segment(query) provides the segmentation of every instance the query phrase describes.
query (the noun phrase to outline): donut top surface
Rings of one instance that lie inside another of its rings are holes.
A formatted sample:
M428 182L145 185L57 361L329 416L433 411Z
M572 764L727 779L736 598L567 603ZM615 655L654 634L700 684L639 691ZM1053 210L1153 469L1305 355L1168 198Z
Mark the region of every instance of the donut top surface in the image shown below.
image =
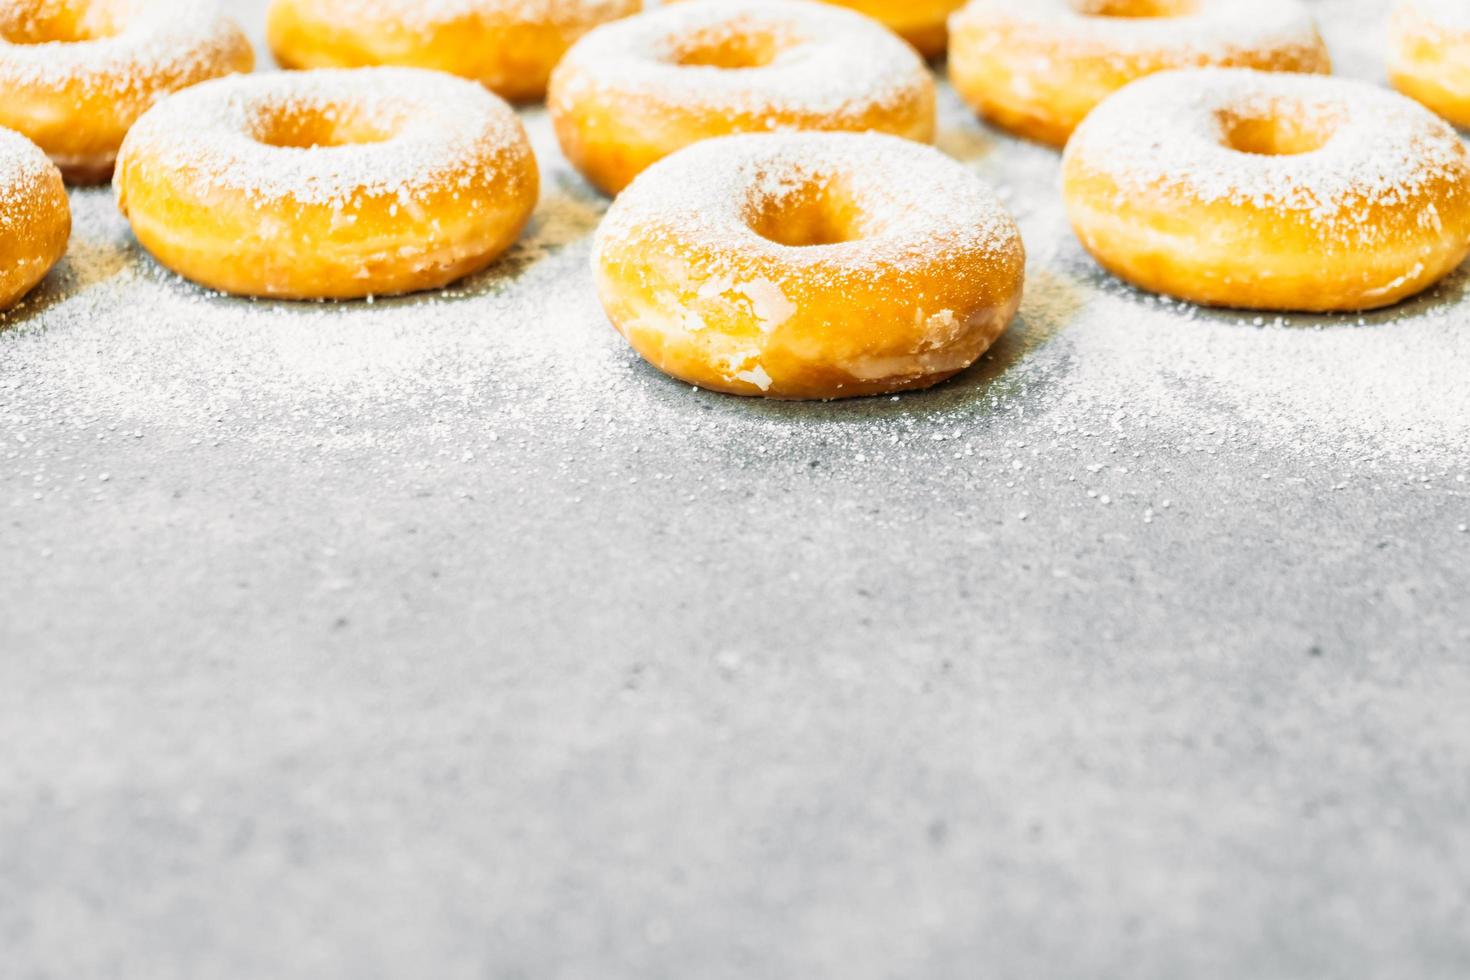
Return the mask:
M148 83L157 76L196 77L237 43L235 29L212 0L11 0L0 4L0 85L28 85L58 87L74 84L125 90L131 85Z
M483 161L524 138L520 122L507 104L477 84L442 73L409 68L375 68L240 75L203 83L159 103L134 126L123 148L124 157L151 157L213 185L241 192L261 202L290 199L300 204L344 205L363 196L398 197L408 204L417 192L471 180L465 160Z
M1465 0L1406 0L1404 7L1426 20L1446 28L1470 30L1470 3Z
M1134 82L1103 102L1080 126L1066 152L1070 163L1085 155L1087 168L1105 171L1123 194L1171 192L1195 201L1236 203L1310 215L1314 220L1362 225L1366 207L1407 203L1427 187L1450 187L1462 195L1470 191L1470 164L1460 138L1448 125L1412 100L1369 84L1322 76L1259 72L1246 69L1209 69L1162 73Z
M1319 43L1315 21L1307 7L1298 0L975 0L953 16L958 24L972 18L988 20L1000 15L1010 21L1027 24L1070 45L1093 49L1097 53L1117 52L1132 53L1166 47L1194 52L1201 61L1223 59L1240 51L1297 46L1315 46Z
M482 17L505 18L517 20L579 23L589 20L599 21L622 13L628 8L624 0L308 0L294 0L299 5L312 7L317 11L353 21L371 23L390 23L403 30L427 30L449 23Z
M873 274L907 266L923 266L946 254L1013 256L1021 247L1014 220L988 186L964 167L933 148L900 138L873 133L803 133L733 135L699 143L645 170L614 203L598 232L598 239L637 239L655 250L693 239L735 257L753 251L776 257L810 275ZM837 198L851 217L838 242L786 244L781 239L792 231L771 224L821 194Z
M9 227L24 217L21 210L30 198L32 189L41 181L55 178L55 168L45 153L28 139L7 129L0 128L0 240L4 237Z
M807 0L702 0L671 5L597 28L578 41L566 56L563 67L586 68L573 74L572 85L603 86L624 93L646 93L665 98L751 109L765 107L776 113L786 108L832 112L863 111L874 105L901 104L918 79L928 78L923 62L909 46L876 22L846 9Z

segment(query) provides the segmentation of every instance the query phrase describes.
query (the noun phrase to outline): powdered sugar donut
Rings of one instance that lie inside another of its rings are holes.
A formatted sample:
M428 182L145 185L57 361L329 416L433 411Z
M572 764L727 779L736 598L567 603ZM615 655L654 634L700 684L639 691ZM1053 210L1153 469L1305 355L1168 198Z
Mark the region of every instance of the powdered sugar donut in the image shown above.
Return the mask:
M575 40L597 25L638 12L643 0L273 0L268 12L268 39L278 61L287 68L350 67L392 65L437 69L481 82L493 91L511 100L532 100L542 97L552 69Z
M160 97L210 78L252 69L254 57L245 35L208 0L6 0L0 3L0 125L19 131L41 146L60 167L69 181L100 182L110 177L119 145L131 124Z
M1391 21L1389 67L1390 80L1395 87L1461 127L1470 127L1470 5L1461 0L1408 0L1397 7Z
M1092 108L1118 88L1145 75L1169 69L1215 66L1298 72L1330 73L1330 58L1307 8L1297 0L1026 0L973 0L950 20L949 72L953 85L976 110L995 124L1029 138L1060 147Z
M575 44L553 74L548 102L560 144L570 160L594 185L614 194L646 167L675 150L702 139L734 133L785 130L877 130L927 142L934 136L935 85L922 61L911 48L875 22L847 10L805 0L705 0L662 8L595 29Z
M970 366L1008 325L1020 302L1025 253L1015 224L988 188L968 170L931 147L881 134L793 133L733 136L705 141L680 151L647 170L615 201L595 237L593 263L600 297L612 324L659 370L696 385L735 394L792 399L831 399L930 386Z
M1240 69L1169 72L1135 82L1104 102L1078 127L1063 157L1064 196L1074 226L1084 246L1111 272L1145 289L1207 304L1277 310L1332 311L1383 307L1425 289L1459 265L1470 247L1470 158L1454 130L1427 110L1402 96L1361 83L1305 75L1273 74Z
M18 134L0 128L0 310L6 310L33 288L64 254L70 233L70 208L60 172L39 148Z
M196 282L230 293L293 298L348 298L436 288L485 267L515 240L534 207L539 187L535 161L523 127L507 104L478 85L438 72L395 68L256 74L206 83L163 101L140 119L123 144L116 183L119 203L139 240L163 265Z

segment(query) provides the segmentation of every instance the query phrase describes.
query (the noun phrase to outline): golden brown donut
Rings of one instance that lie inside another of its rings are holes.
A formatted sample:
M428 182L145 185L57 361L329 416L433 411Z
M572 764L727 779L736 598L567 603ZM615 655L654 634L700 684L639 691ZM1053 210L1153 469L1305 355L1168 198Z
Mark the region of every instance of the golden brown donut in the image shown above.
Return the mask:
M958 93L986 119L1019 135L1054 146L1063 146L1072 131L1095 105L1128 82L1158 71L1205 66L1243 67L1277 71L1330 73L1330 59L1309 12L1298 0L973 0L950 19L949 76Z
M40 149L21 135L0 128L0 311L7 309L38 284L65 252L70 232L70 207L60 172Z
M647 166L678 149L702 139L735 133L799 130L881 131L926 142L933 138L935 114L935 84L924 63L911 48L875 22L846 10L807 0L700 0L665 7L595 29L573 46L554 73L547 102L560 143L569 160L599 189L615 194Z
M3 0L0 4L0 125L23 133L43 148L71 182L96 183L109 179L120 144L132 123L161 97L204 80L253 68L254 55L242 31L209 0Z
M1064 198L1075 229L1084 246L1106 269L1144 289L1204 304L1272 310L1317 311L1358 310L1386 306L1423 290L1457 267L1470 249L1470 158L1455 131L1420 105L1400 95L1365 84L1319 76L1215 69L1161 73L1131 84L1101 104L1077 129L1063 156Z
M538 172L523 126L508 105L481 86L443 73L400 67L250 75L206 83L167 99L140 119L123 144L116 182L119 203L141 244L165 266L205 286L236 294L293 298L351 298L436 288L488 266L518 237L538 198Z
M787 399L832 399L928 387L970 367L1005 329L1020 303L1025 253L1015 224L986 185L961 165L928 146L879 133L742 134L700 142L650 167L615 201L595 237L593 263L600 298L614 327L655 367L694 385L735 394Z
M542 98L551 71L573 42L593 27L638 12L643 0L272 0L267 17L268 40L279 63L286 68L354 67L392 65L436 69L478 81L506 99L524 101Z

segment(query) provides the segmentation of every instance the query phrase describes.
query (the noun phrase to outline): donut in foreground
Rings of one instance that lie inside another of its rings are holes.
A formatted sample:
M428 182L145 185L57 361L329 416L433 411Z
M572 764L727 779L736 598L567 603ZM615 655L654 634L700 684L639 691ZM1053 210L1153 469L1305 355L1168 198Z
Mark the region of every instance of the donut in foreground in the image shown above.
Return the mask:
M6 310L37 285L64 253L69 239L71 222L69 203L60 172L41 149L19 134L0 128L0 311Z
M871 19L837 7L801 0L702 0L665 7L595 29L577 43L554 72L547 101L561 146L570 161L599 189L614 194L654 161L699 140L733 133L781 130L875 130L926 142L932 139L935 122L935 87L927 68L912 48Z
M1463 0L1408 0L1396 8L1391 22L1389 65L1390 81L1396 89L1422 103L1459 127L1470 127L1470 5Z
M255 58L244 33L209 0L6 0L0 3L0 125L21 132L43 148L71 182L100 183L111 177L118 148L132 123L161 97L204 80L251 69Z
M1269 310L1334 311L1383 307L1426 289L1460 264L1470 247L1470 158L1454 130L1411 99L1366 84L1316 76L1266 73L1238 69L1171 72L1137 81L1101 104L1078 129L1063 156L1063 196L1081 244L1109 271L1144 289L1204 304Z
M507 99L522 101L542 98L552 69L576 39L597 25L638 12L643 0L462 0L452 3L433 3L422 0L273 0L266 19L269 44L283 68L355 67L389 65L435 69L475 80Z
M513 243L533 210L539 192L536 163L523 127L509 105L477 84L436 72L396 67L251 75L205 83L162 102L142 118L126 139L118 165L117 198L140 243L166 267L204 286L235 294L289 298L353 298L436 288L484 268Z
M831 399L929 387L969 367L1004 330L1020 305L1025 251L1014 222L985 184L958 163L925 145L881 134L794 133L733 136L700 142L649 168L615 201L595 237L593 264L600 299L613 325L654 367L692 384L734 394L789 399Z
M1157 71L1195 67L1242 67L1274 71L1329 73L1331 61L1310 13L1299 0L1025 0L973 0L950 20L949 74L954 87L971 106L996 125L1036 141L1060 147L1092 108L1123 85Z

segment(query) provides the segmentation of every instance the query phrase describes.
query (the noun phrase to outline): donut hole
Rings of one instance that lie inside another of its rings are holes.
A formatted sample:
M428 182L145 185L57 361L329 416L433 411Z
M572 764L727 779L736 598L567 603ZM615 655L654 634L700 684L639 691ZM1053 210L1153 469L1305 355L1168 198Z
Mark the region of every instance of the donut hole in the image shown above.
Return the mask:
M867 237L865 215L850 195L837 185L812 183L781 194L752 201L747 220L752 230L765 239L787 247L807 247L842 244Z
M672 63L684 67L707 67L730 70L762 68L771 64L789 43L774 32L749 28L733 31L723 25L718 29L699 32L680 39L670 58Z
M75 43L100 40L118 35L122 30L111 4L95 2L71 2L52 0L22 0L22 2L5 5L9 8L0 13L0 39L15 45L34 45L52 43Z
M1124 18L1164 18L1184 16L1196 12L1198 0L1073 0L1073 7L1079 13L1086 16Z
M1320 149L1326 144L1336 130L1336 121L1331 114L1279 111L1259 113L1227 112L1221 114L1220 121L1226 147L1241 153L1262 156L1290 156L1310 153Z
M348 108L303 109L292 107L263 112L255 121L252 134L258 142L277 148L307 149L352 146L380 143L394 138L401 127L397 120L375 116Z

